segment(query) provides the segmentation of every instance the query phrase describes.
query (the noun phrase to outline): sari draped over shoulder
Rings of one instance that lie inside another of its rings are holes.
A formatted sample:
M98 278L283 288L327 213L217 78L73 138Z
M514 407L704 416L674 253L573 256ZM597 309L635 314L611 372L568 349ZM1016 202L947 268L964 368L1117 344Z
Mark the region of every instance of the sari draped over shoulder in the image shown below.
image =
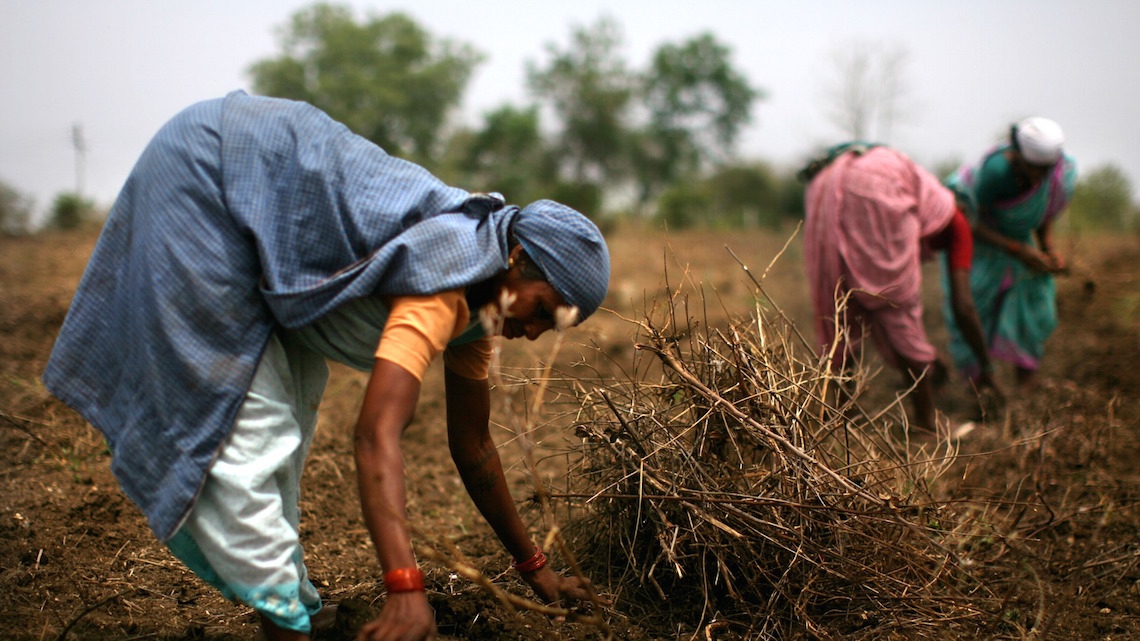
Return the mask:
M308 104L235 93L189 107L164 126L146 148L115 202L67 315L43 378L46 387L104 433L112 453L112 468L126 494L141 507L158 538L168 540L193 504L207 472L230 430L274 329L303 327L351 300L375 294L428 294L477 283L507 268L508 230L520 211L495 196L473 194L444 184L421 167L391 156Z
M976 239L970 278L971 290L991 355L1025 370L1036 370L1043 355L1045 343L1057 326L1054 277L1050 274L1035 272L1001 247ZM987 204L977 202L977 183L987 159L1006 150L999 147L987 153L976 164L962 166L946 180L946 184L968 207L967 214L973 223L979 222L1013 240L1032 245L1035 231L1060 216L1072 197L1077 175L1075 162L1066 154L1038 185L1016 197ZM980 366L956 324L948 298L944 303L943 312L950 335L950 352L956 366L968 377L975 380L980 374ZM948 291L948 271L943 261L943 290Z

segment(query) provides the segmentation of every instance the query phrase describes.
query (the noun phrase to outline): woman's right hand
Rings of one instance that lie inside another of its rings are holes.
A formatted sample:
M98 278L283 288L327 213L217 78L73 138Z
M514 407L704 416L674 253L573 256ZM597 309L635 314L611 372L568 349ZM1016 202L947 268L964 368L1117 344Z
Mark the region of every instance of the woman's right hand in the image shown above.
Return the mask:
M398 592L389 594L379 616L363 626L357 636L357 641L435 641L438 636L433 612L423 592Z
M1018 243L1013 255L1017 258L1033 271L1044 273L1054 271L1054 262L1049 256L1030 245L1022 243Z

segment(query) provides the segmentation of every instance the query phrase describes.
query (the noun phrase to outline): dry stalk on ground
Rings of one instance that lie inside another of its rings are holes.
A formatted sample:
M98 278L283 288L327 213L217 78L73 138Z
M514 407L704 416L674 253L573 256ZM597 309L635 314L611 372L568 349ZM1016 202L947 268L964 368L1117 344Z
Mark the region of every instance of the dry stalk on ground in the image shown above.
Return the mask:
M592 508L580 524L579 549L589 549L597 566L607 565L609 583L628 612L639 606L648 616L707 637L726 626L747 638L926 638L971 637L983 630L1018 634L1000 621L1001 599L976 569L970 557L984 536L993 536L994 511L984 503L941 500L934 487L955 461L956 448L947 436L918 445L908 442L905 415L890 408L872 417L851 402L833 403L839 382L772 302L757 304L753 316L716 329L694 317L691 306L704 311L707 301L670 287L671 295L638 323L637 357L626 378L571 381L579 391L577 466L568 473L565 496ZM859 371L850 383L865 384L868 373Z

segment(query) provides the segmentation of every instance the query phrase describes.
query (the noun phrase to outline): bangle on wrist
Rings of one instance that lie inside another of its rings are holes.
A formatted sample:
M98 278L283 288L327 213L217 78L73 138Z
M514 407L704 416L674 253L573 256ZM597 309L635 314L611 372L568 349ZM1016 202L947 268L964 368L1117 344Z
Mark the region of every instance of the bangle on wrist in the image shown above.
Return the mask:
M385 573L383 577L384 583L388 593L407 592L421 592L425 591L424 579L423 574L418 568L413 567L411 568L401 568L392 570Z
M521 573L533 572L544 568L547 564L547 558L541 549L536 546L534 555L525 561L515 563L515 569Z

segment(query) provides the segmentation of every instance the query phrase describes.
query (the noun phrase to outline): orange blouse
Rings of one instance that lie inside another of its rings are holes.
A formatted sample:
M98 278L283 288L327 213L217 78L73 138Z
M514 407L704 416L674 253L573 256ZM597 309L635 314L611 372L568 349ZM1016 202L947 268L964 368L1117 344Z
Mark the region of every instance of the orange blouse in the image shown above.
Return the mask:
M430 363L442 352L445 365L451 371L466 378L481 380L488 378L492 346L491 337L487 336L460 345L448 346L449 342L464 333L470 322L471 315L462 289L454 289L431 295L412 295L388 297L385 302L390 310L375 356L399 365L421 381Z

